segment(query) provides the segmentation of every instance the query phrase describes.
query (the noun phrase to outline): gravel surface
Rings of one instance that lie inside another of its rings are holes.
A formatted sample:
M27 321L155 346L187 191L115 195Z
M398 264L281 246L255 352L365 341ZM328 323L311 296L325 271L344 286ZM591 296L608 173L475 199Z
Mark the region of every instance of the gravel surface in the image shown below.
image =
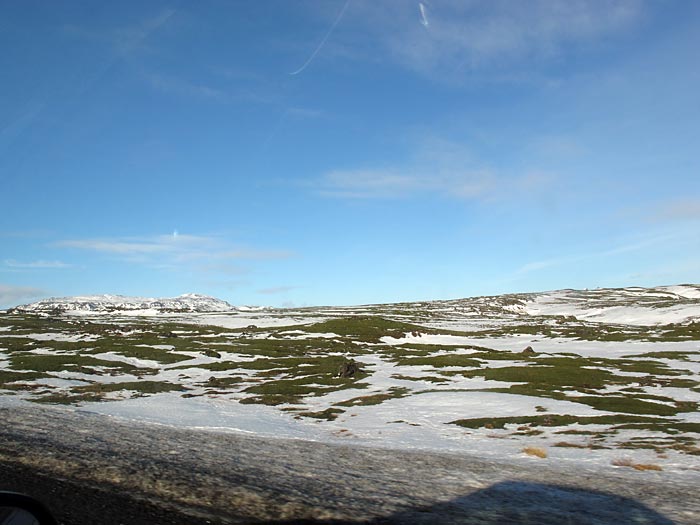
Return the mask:
M608 524L700 524L699 476L674 477L662 472L639 472L629 469L563 471L545 462L528 465L515 465L461 455L368 448L190 430L127 421L58 407L21 404L0 407L0 490L18 490L38 497L52 509L62 524L132 524L327 523Z

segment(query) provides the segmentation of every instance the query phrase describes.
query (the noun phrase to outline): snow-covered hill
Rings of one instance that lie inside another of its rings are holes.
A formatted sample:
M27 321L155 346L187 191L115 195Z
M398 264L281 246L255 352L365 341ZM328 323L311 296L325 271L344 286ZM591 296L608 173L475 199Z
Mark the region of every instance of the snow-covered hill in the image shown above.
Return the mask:
M515 324L543 322L548 318L556 317L559 322L566 317L570 321L579 321L639 326L651 326L700 322L700 285L682 284L673 286L612 288L601 288L581 290L568 289L531 293L519 293L439 301L433 301L384 305L369 305L362 307L364 313L373 313L408 322L425 322L434 327L458 330L475 330L501 326L505 324ZM346 315L351 306L342 311L338 308L335 315Z
M637 325L653 325L673 323L684 323L700 320L700 285L681 285L650 288L632 287L615 289L568 290L536 294L524 301L523 308L528 315L555 315L574 316L578 319L598 322Z
M45 313L82 312L99 313L149 311L154 313L169 312L224 312L233 311L237 309L227 302L210 296L190 293L173 298L147 298L116 295L108 295L82 296L59 298L52 298L25 305L15 307L12 311L27 313Z

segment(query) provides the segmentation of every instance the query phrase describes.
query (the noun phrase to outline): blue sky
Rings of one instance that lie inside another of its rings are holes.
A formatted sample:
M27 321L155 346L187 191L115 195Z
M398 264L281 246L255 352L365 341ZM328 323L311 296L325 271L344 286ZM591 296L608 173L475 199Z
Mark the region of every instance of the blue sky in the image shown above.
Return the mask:
M23 2L4 2L0 31L0 308L44 297L101 293L169 297L188 292L211 294L237 304L293 305L352 304L448 298L552 289L698 282L700 273L700 3L689 1L382 1L359 0L227 2Z

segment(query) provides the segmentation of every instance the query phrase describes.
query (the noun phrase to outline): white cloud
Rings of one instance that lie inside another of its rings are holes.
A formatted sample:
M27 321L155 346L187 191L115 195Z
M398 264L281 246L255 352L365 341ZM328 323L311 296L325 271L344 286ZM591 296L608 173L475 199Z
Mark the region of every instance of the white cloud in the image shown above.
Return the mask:
M108 238L68 240L59 241L54 244L59 247L69 247L109 253L133 255L156 253L165 253L190 252L194 250L214 246L222 241L217 237L191 235L174 232L173 234L141 237Z
M106 240L92 239L90 240L67 240L54 243L58 247L63 247L83 249L93 251L129 255L135 255L148 254L166 251L169 249L167 245L151 242L131 242L115 240Z
M398 198L417 194L434 193L461 198L473 198L483 195L493 187L495 176L487 170L460 170L436 172L409 167L404 171L391 169L339 170L328 172L318 184L318 190L322 195L349 198Z
M469 70L499 67L525 69L534 62L555 58L573 46L595 43L633 27L642 18L643 10L642 0L620 0L614 3L591 0L534 0L526 2L515 2L511 0L436 0L430 1L430 19L427 15L426 4L418 2L418 17L415 4L400 0L377 2L367 0L357 3L348 13L372 35L368 52L376 53L377 45L387 49L393 59L407 67L425 73L453 73L457 70Z
M551 184L555 176L534 169L515 175L502 173L475 160L467 148L457 143L443 140L429 140L420 145L409 162L399 167L340 169L330 171L310 184L322 196L357 199L380 198L402 198L416 196L436 195L452 198L470 200L491 200L515 194L524 195Z
M110 255L130 262L147 264L153 266L176 268L191 263L196 263L199 268L213 267L212 264L218 261L241 260L280 259L291 257L292 253L288 251L263 250L234 245L222 237L212 236L202 236L173 233L175 234L144 237L110 238L66 240L55 242L53 246L61 248L71 248Z
M0 284L0 307L4 308L18 305L19 304L33 301L46 296L51 295L46 291L38 288L23 286Z
M12 259L8 259L4 261L5 267L20 269L60 269L73 267L73 265L56 260L40 260L28 262L22 262Z

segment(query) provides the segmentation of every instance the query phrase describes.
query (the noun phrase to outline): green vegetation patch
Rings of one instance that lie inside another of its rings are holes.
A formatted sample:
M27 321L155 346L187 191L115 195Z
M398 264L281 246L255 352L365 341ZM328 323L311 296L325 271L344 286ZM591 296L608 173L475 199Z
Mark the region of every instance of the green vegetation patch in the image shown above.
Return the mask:
M280 339L271 336L266 338L249 338L242 336L235 339L226 338L223 344L217 344L213 353L228 352L251 356L276 358L295 357L301 357L311 355L326 355L332 353L342 353L356 355L366 353L366 349L349 341L341 341L325 338L291 339L286 338ZM193 349L208 355L213 351L207 348L203 349ZM203 345L211 345L212 340L201 343Z
M139 368L131 364L121 362L98 359L88 355L70 355L62 354L56 355L25 354L10 356L10 364L13 369L18 370L25 370L37 372L51 372L66 371L89 374L95 374L95 367L103 367L111 371L117 371L123 373L132 373L136 374L151 373L152 371L148 369Z
M663 359L687 361L692 361L691 356L695 357L695 362L700 358L700 351L658 351L656 352L650 352L639 354L633 354L624 356L624 358L640 358Z
M354 316L325 321L305 326L299 328L311 333L334 333L344 337L355 339L360 341L378 343L382 337L389 336L397 338L403 337L405 333L433 333L437 331L412 324L395 321L376 316Z
M611 448L591 442L584 444L574 443L562 441L563 442L558 442L551 445L554 447L566 448L589 449L597 450L602 449L607 449Z
M612 425L628 423L638 423L661 424L668 423L668 420L641 416L619 415L585 416L579 416L548 414L546 415L523 416L513 417L483 418L460 419L451 422L448 424L455 424L467 428L477 429L479 428L502 429L507 425L523 425L527 424L534 427L539 426L553 427L566 426L573 424L588 425Z
M444 355L425 357L405 357L397 359L396 364L403 366L420 366L447 367L478 368L481 366L481 362L473 358L471 354L446 354Z
M669 376L688 375L692 373L688 370L684 370L672 369L666 364L662 362L650 360L624 359L594 359L597 365L612 368L616 368L621 371L635 373L642 373L654 375L665 375Z
M20 372L3 369L0 372L0 388L6 388L10 383L21 382L27 382L34 381L38 379L53 377L52 375L44 373L31 371L29 372Z
M603 396L580 396L567 398L568 400L587 405L599 410L622 413L633 414L644 414L664 416L672 416L682 411L675 405L671 406L664 404L646 401L633 396L612 395L610 394Z
M628 422L618 425L612 428L619 430L646 430L662 432L669 434L678 434L684 432L691 432L700 434L700 423L680 422L676 420L658 420L660 421L636 422Z
M112 352L125 357L156 361L162 364L171 364L193 359L189 355L178 354L176 351L159 348L148 347L133 345L121 344L118 346L110 346L108 349L102 348L97 349L91 353L99 353L102 351Z
M281 394L304 395L312 394L317 395L323 395L329 391L357 387L357 380L353 378L339 378L326 375L311 375L298 378L288 379L268 380L249 387L243 391L255 394Z
M239 376L217 377L212 376L205 382L201 383L200 382L201 386L212 388L229 388L239 384L245 379Z
M259 370L275 370L290 377L311 376L326 376L324 380L331 378L339 373L341 366L347 362L347 357L340 355L331 356L321 355L309 355L311 356L282 358L276 359L259 359L252 361L238 363L238 367L242 369ZM368 375L361 367L360 369L353 379L362 379ZM362 363L358 364L362 367Z
M323 411L313 412L299 412L298 416L320 419L331 421L335 420L340 414L344 413L344 410L336 408L329 408Z
M385 401L392 399L396 399L404 397L408 395L410 391L409 389L401 387L392 387L385 393L371 394L369 395L356 397L349 400L337 403L333 406L342 406L347 407L358 406L377 405Z
M77 322L73 322L56 318L48 318L30 314L14 314L10 315L5 315L0 318L0 326L12 326L11 334L22 334L54 332L55 333L67 331L76 330Z
M437 383L444 383L450 381L444 377L430 376L419 376L421 377L408 376L400 374L393 374L391 377L398 380L415 381L421 381Z
M564 387L601 388L608 384L614 384L620 382L627 382L628 378L616 376L613 372L606 370L583 368L589 363L584 358L579 359L563 357L537 360L538 365L485 368L467 371L462 374L468 377L482 376L487 380L520 383L528 383L534 386L539 385L546 390L551 390L556 387Z
M57 392L31 398L30 401L37 403L54 404L78 404L84 402L96 402L103 401L103 393L88 393L76 395L69 392Z
M654 341L665 341L674 342L691 340L695 341L700 340L700 323L696 322L692 322L687 324L669 324L655 327L656 333L649 336L649 340Z
M361 377L347 378L336 377L337 374L323 373L300 376L293 376L286 378L263 380L257 384L246 388L243 392L255 395L240 401L244 403L260 403L274 405L300 403L303 397L311 395L318 396L339 390L351 388L365 388L368 384L358 382Z
M119 382L117 383L95 383L78 387L74 387L71 391L77 394L90 393L103 393L125 391L134 391L142 395L174 391L183 391L187 389L181 385L169 382L161 381L146 381Z
M131 382L105 383L95 383L74 387L67 391L53 392L47 395L35 396L29 400L39 403L56 404L76 404L88 402L109 401L104 395L114 392L136 392L136 397L140 397L163 392L178 391L186 390L183 386L169 382L157 381L135 381Z

